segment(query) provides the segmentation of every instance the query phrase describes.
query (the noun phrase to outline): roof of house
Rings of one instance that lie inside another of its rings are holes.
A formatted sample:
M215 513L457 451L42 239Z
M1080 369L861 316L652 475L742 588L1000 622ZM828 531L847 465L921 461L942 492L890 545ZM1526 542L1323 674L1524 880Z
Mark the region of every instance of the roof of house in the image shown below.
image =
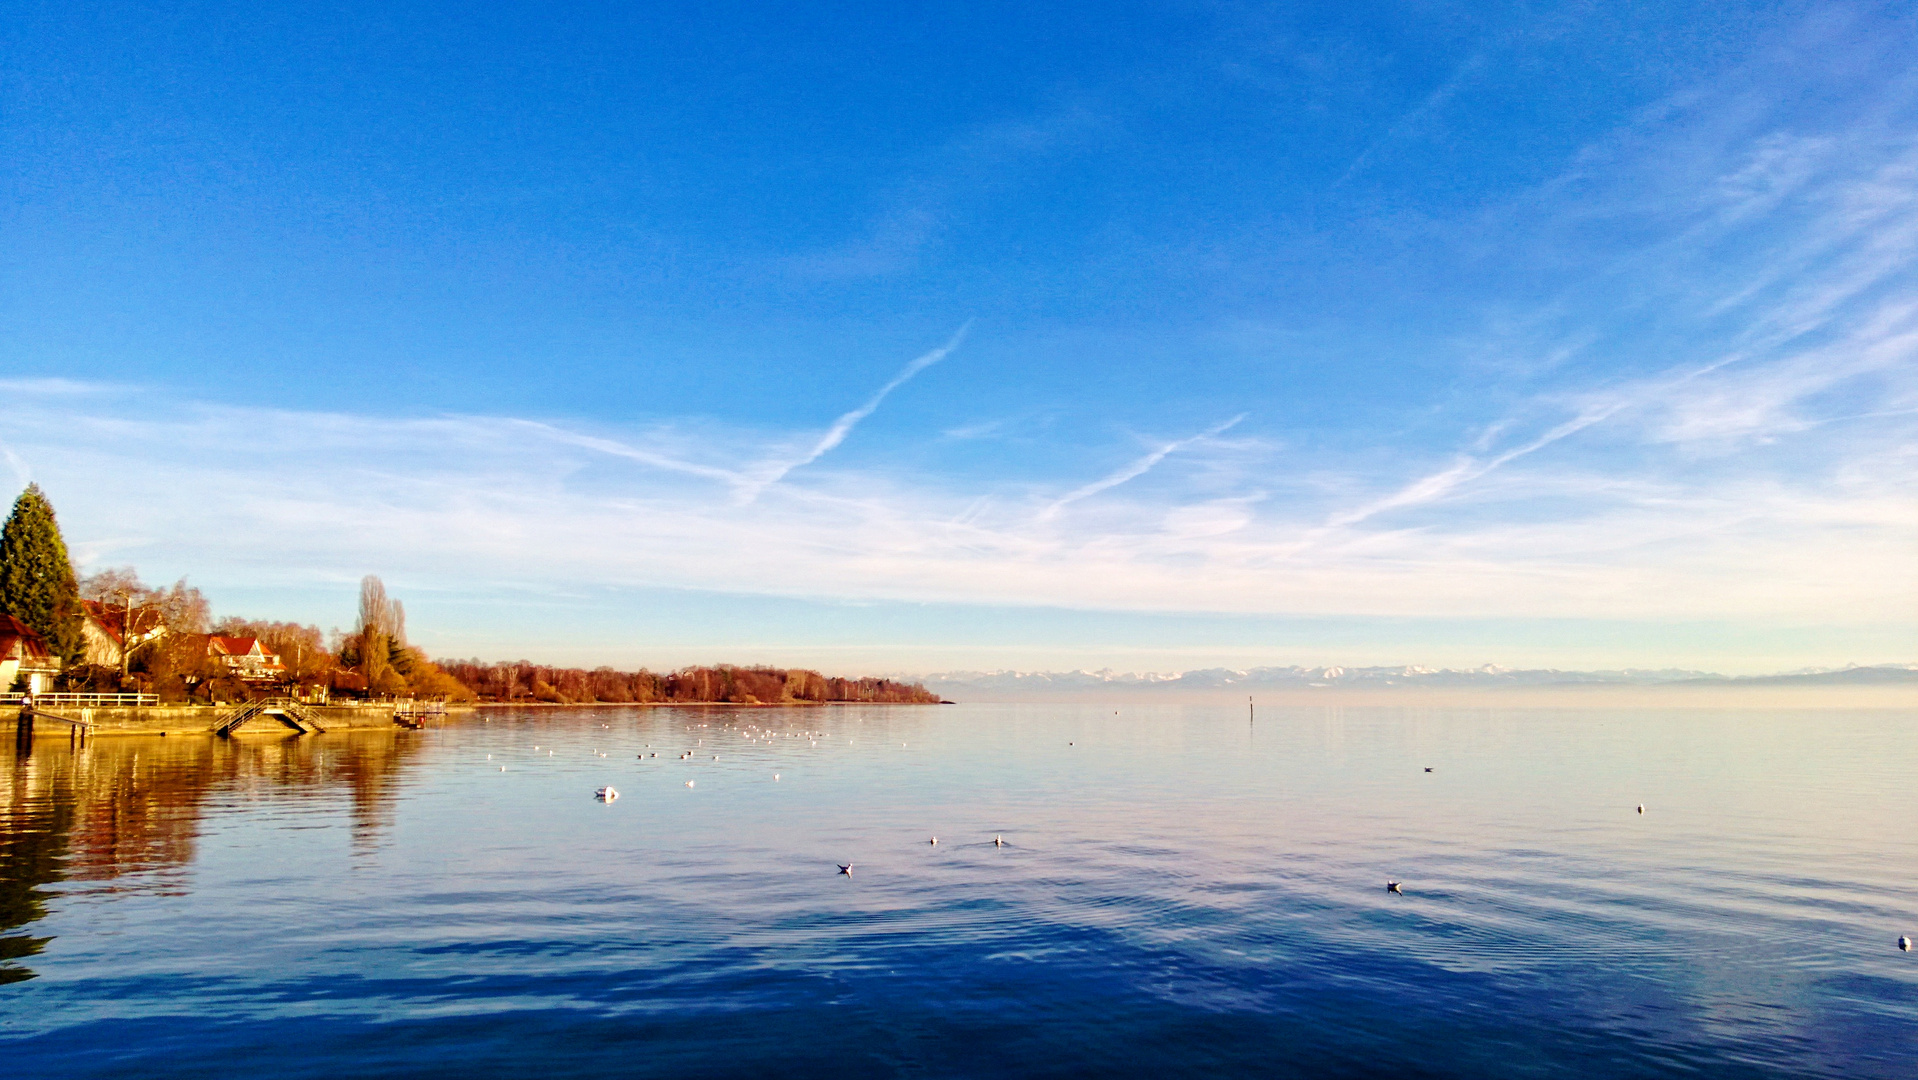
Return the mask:
M99 601L89 600L81 600L86 615L96 626L116 643L122 642L124 638L125 612L123 608L116 608Z
M125 644L125 628L128 613L124 606L102 601L82 600L83 609L91 626L118 644ZM153 605L134 606L132 613L134 646L158 637L168 631L163 613Z
M52 655L42 638L12 615L0 614L0 659L33 660L52 660Z
M284 665L277 654L268 650L257 638L216 635L208 635L208 653L238 661L243 660L255 662L244 666L250 669L261 668L268 670L284 669Z
M266 651L257 638L216 635L208 635L209 650L222 655L242 656L253 654L267 655Z

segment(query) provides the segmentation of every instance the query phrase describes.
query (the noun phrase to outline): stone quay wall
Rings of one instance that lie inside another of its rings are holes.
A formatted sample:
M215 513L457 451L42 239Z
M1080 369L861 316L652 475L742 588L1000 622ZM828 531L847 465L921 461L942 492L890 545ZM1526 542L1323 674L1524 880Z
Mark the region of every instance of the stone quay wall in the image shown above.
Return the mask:
M231 714L236 705L212 706L94 707L85 716L94 724L90 735L208 735L221 718ZM396 719L397 705L388 704L314 705L301 706L301 710L316 719L327 731L354 729L395 729L401 726ZM271 717L258 717L241 726L234 734L291 734L293 730ZM43 716L34 721L34 738L69 737L71 725ZM18 719L17 710L9 707L0 711L0 730L15 730ZM49 710L78 719L83 718L78 706ZM451 706L448 714L471 711L469 706Z

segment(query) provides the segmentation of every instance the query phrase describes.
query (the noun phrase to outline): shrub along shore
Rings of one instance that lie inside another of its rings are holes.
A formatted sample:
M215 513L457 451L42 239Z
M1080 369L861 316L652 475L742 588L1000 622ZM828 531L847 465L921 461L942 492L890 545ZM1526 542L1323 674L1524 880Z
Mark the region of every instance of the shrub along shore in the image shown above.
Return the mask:
M940 698L920 685L879 678L831 678L813 670L731 666L693 667L669 673L626 672L604 667L591 670L537 665L527 662L490 663L468 660L440 662L440 668L472 692L479 701L488 703L631 704L723 703L740 705L856 703L939 704Z

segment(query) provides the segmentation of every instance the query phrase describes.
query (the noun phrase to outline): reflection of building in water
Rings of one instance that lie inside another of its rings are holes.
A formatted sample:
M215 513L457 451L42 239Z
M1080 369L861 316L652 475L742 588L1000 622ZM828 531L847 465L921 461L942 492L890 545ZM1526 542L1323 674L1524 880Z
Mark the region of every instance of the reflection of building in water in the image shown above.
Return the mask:
M39 694L51 689L53 678L59 673L60 661L53 656L39 635L11 615L0 614L0 693L11 693L17 683L26 693Z
M344 790L351 798L350 821L356 846L372 842L390 821L401 765L421 744L405 732L370 731L290 738L97 738L78 748L41 741L27 757L13 753L0 757L0 983L32 976L18 961L40 951L46 940L20 931L46 915L47 885L58 881L99 882L101 888L170 891L186 888L182 870L192 862L203 816L223 792L238 790L262 797L308 798Z

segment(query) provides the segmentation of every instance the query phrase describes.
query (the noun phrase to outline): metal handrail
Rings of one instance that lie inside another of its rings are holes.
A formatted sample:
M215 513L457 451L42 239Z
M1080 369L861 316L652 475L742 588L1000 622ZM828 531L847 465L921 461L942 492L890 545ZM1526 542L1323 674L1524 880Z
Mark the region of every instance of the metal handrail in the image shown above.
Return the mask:
M219 718L212 729L215 734L225 736L244 723L266 712L279 712L292 716L298 723L324 734L326 729L315 717L306 711L307 705L286 697L273 697L244 703Z
M38 719L44 718L69 724L73 729L90 732L95 728L95 724L88 718L75 718L36 708L32 712L33 718Z
M158 705L158 696L150 693L114 693L110 694L90 693L48 692L30 695L35 704L70 705L89 707L148 707ZM0 694L0 705L20 705L25 703L28 694Z

